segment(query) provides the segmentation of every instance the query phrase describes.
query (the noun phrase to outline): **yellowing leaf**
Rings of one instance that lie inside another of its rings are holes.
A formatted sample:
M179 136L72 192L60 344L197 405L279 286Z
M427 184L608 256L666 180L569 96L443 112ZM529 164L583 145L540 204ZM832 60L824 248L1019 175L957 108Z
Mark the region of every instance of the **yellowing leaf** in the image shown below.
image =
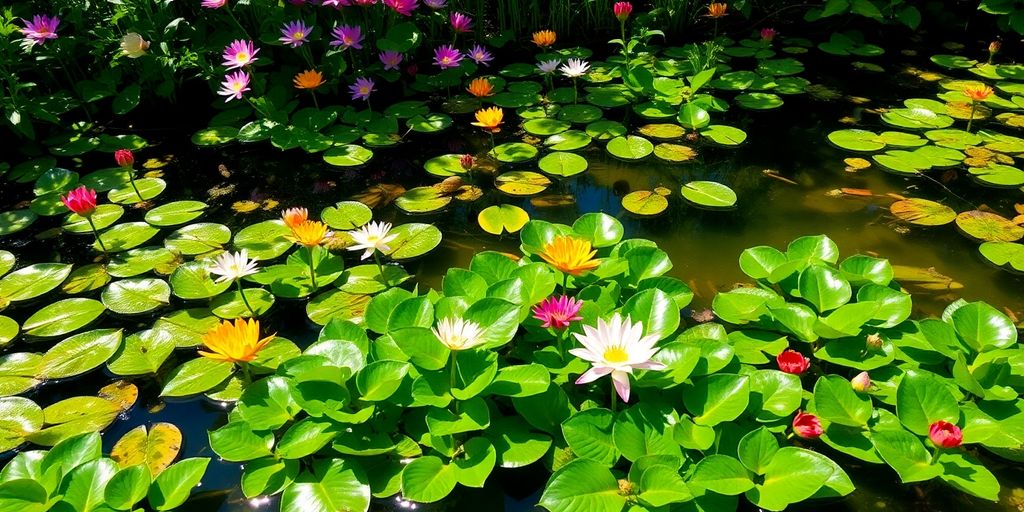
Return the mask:
M129 382L123 380L119 380L103 387L98 391L98 396L112 403L122 410L126 410L132 407L135 403L138 397L139 392L137 386Z
M238 201L232 204L232 210L238 213L249 213L254 211L260 208L260 204L256 202L248 200L244 200L242 201Z
M181 446L182 436L180 431L175 425L168 423L156 423L148 433L144 424L126 433L114 446L110 456L123 468L143 464L147 466L154 477L162 472L172 463L179 453Z
M490 206L479 213L478 218L478 222L483 229L489 233L499 235L504 231L511 233L519 231L529 220L529 216L527 212L518 206L505 204Z

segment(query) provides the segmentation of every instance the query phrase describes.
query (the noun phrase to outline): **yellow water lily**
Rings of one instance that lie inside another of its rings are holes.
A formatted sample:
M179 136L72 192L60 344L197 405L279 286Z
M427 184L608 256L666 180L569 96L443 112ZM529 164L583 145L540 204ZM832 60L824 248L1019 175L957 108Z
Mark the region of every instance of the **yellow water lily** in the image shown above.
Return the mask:
M322 244L333 236L333 232L329 231L327 225L318 221L314 221L306 220L296 225L290 226L292 232L284 238L308 248L316 247Z
M589 241L574 237L566 236L559 236L546 244L539 254L545 261L563 273L575 276L579 276L599 266L601 262L595 258L596 252Z
M258 352L274 339L274 334L260 339L260 328L258 320L244 320L239 318L232 323L226 320L214 327L202 337L202 341L209 352L200 350L199 355L216 360L238 363L247 363L253 361L257 356Z

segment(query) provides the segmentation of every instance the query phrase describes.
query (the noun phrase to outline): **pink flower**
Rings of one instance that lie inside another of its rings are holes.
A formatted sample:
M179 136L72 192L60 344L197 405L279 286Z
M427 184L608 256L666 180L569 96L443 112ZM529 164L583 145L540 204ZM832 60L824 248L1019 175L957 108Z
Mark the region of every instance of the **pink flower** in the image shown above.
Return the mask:
M338 9L352 5L349 0L322 0L321 5L324 6L334 7Z
M239 70L232 74L227 74L221 88L218 92L219 95L226 96L225 102L235 99L242 99L243 93L251 90L249 86L250 80L250 76L246 71Z
M88 217L92 215L96 208L96 204L97 194L95 190L89 189L83 185L69 192L66 196L61 196L61 200L68 209L82 217Z
M56 16L40 15L35 15L31 21L23 19L25 26L21 31L30 46L43 43L49 39L56 39L58 36L56 32L61 20Z
M377 0L354 0L356 5L363 6L368 6L373 5L377 3Z
M936 447L947 448L954 448L960 446L963 440L963 435L961 429L955 425L945 421L940 420L930 425L929 432L929 437L931 441Z
M777 34L776 30L772 28L763 28L760 32L761 39L767 42L771 42L775 38Z
M800 353L791 349L787 349L777 356L777 363L780 370L786 373L797 375L803 374L810 367L810 360Z
M445 7L448 0L424 0L424 4L432 9L437 10Z
M449 21L452 28L456 33L464 33L471 32L472 24L472 20L470 17L458 12L452 12L449 17Z
M865 392L869 390L871 386L871 380L869 375L867 371L862 371L856 376L851 380L851 387L857 392L861 393Z
M633 9L633 5L627 1L616 2L613 6L613 11L616 18L621 22L626 21L630 16Z
M350 93L353 100L362 99L360 100L368 101L370 95L374 90L375 82L372 80L365 77L361 77L356 79L355 83L349 86Z
M282 27L281 32L282 36L279 41L293 48L296 48L307 42L307 38L312 29L301 20L297 20L286 24Z
M220 8L226 5L227 0L202 0L201 6L205 8L215 9Z
M542 327L547 328L554 328L559 330L567 328L572 321L577 321L583 319L578 314L583 304L583 301L563 295L559 297L549 297L533 307L534 318L543 322Z
M402 53L395 51L384 51L380 53L379 58L384 66L384 70L399 70L400 65L404 57Z
M470 154L465 154L460 157L460 164L464 169L468 170L473 168L475 164L476 160L474 156Z
M134 163L134 156L131 150L127 149L120 149L114 152L114 157L116 162L120 167L124 167L131 168Z
M413 11L418 7L418 0L384 0L384 4L399 14L405 16L411 16Z
M806 439L816 439L823 434L823 429L817 416L798 411L792 423L792 427L795 434L800 437Z
M255 56L259 51L254 45L253 41L235 40L230 45L225 48L223 55L224 60L223 65L229 69L238 69L252 64L257 60Z
M362 49L363 37L360 26L342 25L333 29L332 34L334 38L330 43L331 46L341 46L345 49L351 48Z
M453 45L443 45L434 50L434 63L443 70L458 67L463 57L459 50L455 49Z
M493 60L493 56L482 45L476 44L471 48L467 54L468 57L478 64L488 66L488 63Z

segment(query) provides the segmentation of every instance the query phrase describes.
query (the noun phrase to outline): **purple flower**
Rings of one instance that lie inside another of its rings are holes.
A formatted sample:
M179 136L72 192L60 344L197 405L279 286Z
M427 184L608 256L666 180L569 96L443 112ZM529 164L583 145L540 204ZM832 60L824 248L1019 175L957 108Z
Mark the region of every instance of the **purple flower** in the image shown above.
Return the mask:
M405 16L411 16L413 11L418 7L418 0L384 0L384 4L399 14Z
M384 70L398 70L403 59L404 58L402 53L395 51L385 51L380 53L379 58L384 66Z
M349 86L349 89L351 94L352 100L360 99L366 101L368 100L370 95L374 90L375 85L374 81L365 77L361 77L356 79L355 83Z
M234 73L226 75L226 79L222 84L221 88L218 92L219 95L226 96L225 102L235 99L242 99L243 93L251 90L249 86L250 80L250 76L246 71L239 70Z
M25 26L21 31L30 46L43 43L49 39L56 39L58 36L56 32L61 20L55 16L51 17L47 15L35 15L31 21L23 19Z
M453 45L444 45L435 49L434 54L434 61L435 65L439 66L442 70L452 68L458 67L463 57L459 50L455 49Z
M467 56L476 63L488 66L488 63L494 59L493 55L488 52L486 48L479 44L476 44L467 52Z
M296 48L307 42L307 38L312 29L301 20L297 20L286 24L282 27L281 32L282 36L279 41L292 47Z
M452 12L449 17L449 21L452 28L456 33L464 33L471 32L472 24L472 20L470 17L458 12Z
M445 7L448 0L424 0L424 4L432 9L437 10Z
M361 43L363 39L360 26L343 25L333 29L332 34L334 38L330 43L331 46L341 46L345 49L351 48L362 49Z
M253 63L257 60L255 56L259 50L254 45L253 41L235 40L230 45L225 48L223 55L224 60L223 65L229 69L235 69L247 66Z

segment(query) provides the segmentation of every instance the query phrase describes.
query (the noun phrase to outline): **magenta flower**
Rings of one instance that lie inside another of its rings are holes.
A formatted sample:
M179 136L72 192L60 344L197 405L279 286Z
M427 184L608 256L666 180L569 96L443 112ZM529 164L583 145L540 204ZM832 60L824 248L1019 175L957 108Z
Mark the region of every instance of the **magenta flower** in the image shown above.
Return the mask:
M334 7L338 9L352 5L349 0L322 0L321 5L324 6Z
M355 83L349 86L350 93L351 93L352 100L362 99L360 100L368 101L370 95L374 90L375 82L372 80L365 77L361 77L356 79Z
M533 307L534 318L543 322L542 327L547 328L564 329L568 327L572 321L577 321L583 319L578 314L583 304L583 301L563 295L558 297L551 296L541 302Z
M293 48L296 48L307 42L307 38L312 29L301 20L297 20L286 24L282 27L281 32L282 36L279 41Z
M334 38L330 43L331 46L341 46L345 49L351 48L362 49L363 37L360 26L343 25L333 29L332 34Z
M225 48L223 55L224 60L223 65L229 69L236 69L250 65L257 60L255 56L259 51L254 45L252 41L236 40Z
M384 0L384 4L399 14L405 16L411 16L413 11L418 7L418 0Z
M225 102L235 99L242 99L244 93L251 90L249 86L250 80L250 75L242 69L234 73L226 75L225 80L222 84L221 88L218 92L219 95L226 96Z
M486 48L479 44L476 44L467 52L467 56L476 63L488 66L488 63L494 59L493 55L488 52Z
M384 66L384 70L399 70L400 65L404 58L402 53L395 51L385 51L380 53L379 58Z
M61 21L57 16L39 15L35 15L31 21L23 19L25 26L21 31L30 46L43 43L49 39L55 39L59 36L55 33Z
M215 9L220 8L225 6L228 0L202 0L201 6L205 8Z
M432 9L437 10L445 7L448 0L424 0L424 4Z
M373 5L377 3L377 0L354 0L356 5L363 6L368 6Z
M435 65L439 66L442 70L451 68L458 67L463 57L459 50L455 49L453 45L444 45L435 49L434 54L434 61Z
M464 33L471 32L472 24L472 20L470 17L458 12L452 12L449 17L449 21L452 28L456 33Z

